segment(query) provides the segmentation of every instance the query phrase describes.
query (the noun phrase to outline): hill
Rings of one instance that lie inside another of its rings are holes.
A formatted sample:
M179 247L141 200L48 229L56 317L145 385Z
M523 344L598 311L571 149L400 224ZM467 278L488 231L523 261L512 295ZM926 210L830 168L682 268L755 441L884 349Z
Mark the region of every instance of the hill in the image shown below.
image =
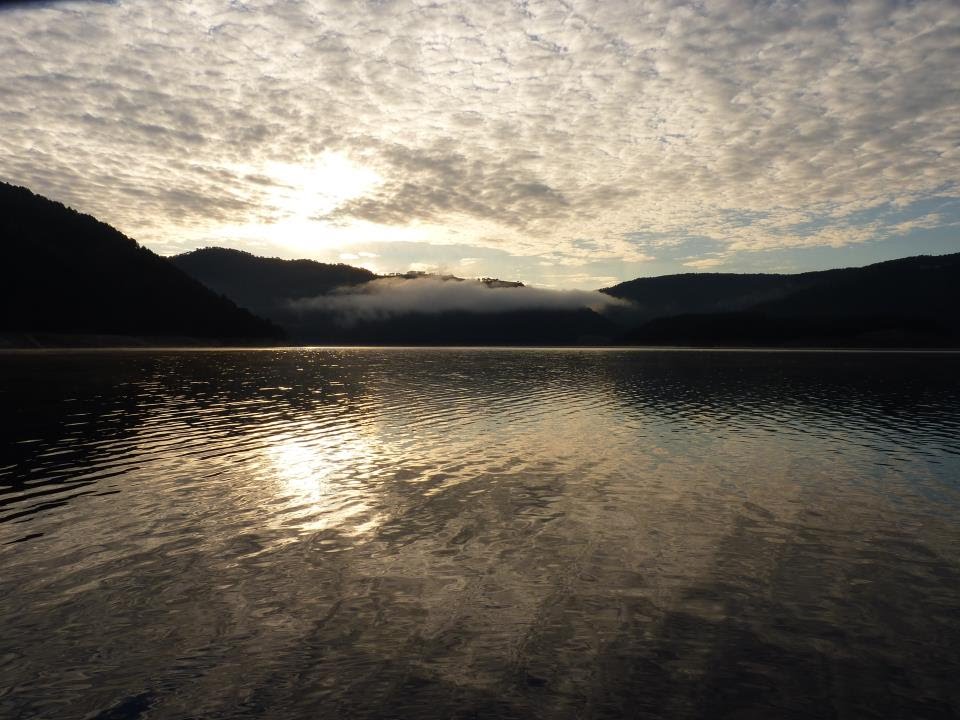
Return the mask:
M345 322L343 317L331 311L305 308L301 300L331 295L336 289L353 288L362 293L373 287L371 281L389 278L396 281L415 283L425 280L459 283L477 282L490 289L523 288L523 283L487 278L471 281L451 275L433 275L421 272L397 273L381 277L367 270L342 264L326 264L310 260L289 260L261 257L242 251L220 248L208 248L172 257L169 261L199 281L280 325L294 342L308 344L439 345L557 345L608 342L623 331L621 327L587 308L571 310L516 310L508 312L423 311L391 312L389 317L366 318L354 317Z
M326 343L343 341L332 332L336 327L333 322L317 313L305 313L292 307L293 300L324 295L338 288L360 285L379 277L368 270L343 264L328 264L306 259L290 260L273 257L263 257L239 250L213 247L190 252L168 258L171 263L211 289L228 297L280 326L291 340L298 343Z
M0 332L24 334L45 333L71 335L182 337L237 341L269 340L281 337L283 331L204 286L162 258L109 225L20 187L0 182L0 235L3 239L3 258L0 287Z
M609 294L636 302L638 307L633 316L635 327L622 338L632 344L799 346L803 345L917 347L960 347L960 253L941 256L918 256L874 264L870 266L788 275L691 274L634 280L603 290Z
M238 250L213 247L193 251L169 258L174 265L216 292L226 295L242 306L279 322L285 319L290 321L289 300L326 294L336 288L361 284L379 277L368 270L343 264L327 264L305 259L295 260L262 257Z
M603 288L600 292L635 302L635 309L619 316L626 324L638 324L650 319L694 313L730 312L743 310L762 302L778 299L811 283L810 273L798 275L762 274L687 273L681 274L630 280L608 288Z
M486 312L449 311L437 313L410 312L383 318L341 323L337 317L326 313L313 313L308 336L299 339L306 343L355 345L438 346L562 346L588 344L607 344L623 330L592 310L584 308L576 310L516 310L496 313Z

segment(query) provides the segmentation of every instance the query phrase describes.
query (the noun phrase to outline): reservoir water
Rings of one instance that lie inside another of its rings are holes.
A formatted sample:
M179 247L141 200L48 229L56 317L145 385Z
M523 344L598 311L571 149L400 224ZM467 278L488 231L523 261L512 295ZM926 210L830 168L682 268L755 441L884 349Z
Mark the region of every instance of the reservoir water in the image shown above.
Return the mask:
M0 353L0 717L11 718L943 718L960 716L960 358L950 354L562 350L287 349L281 350L21 352Z

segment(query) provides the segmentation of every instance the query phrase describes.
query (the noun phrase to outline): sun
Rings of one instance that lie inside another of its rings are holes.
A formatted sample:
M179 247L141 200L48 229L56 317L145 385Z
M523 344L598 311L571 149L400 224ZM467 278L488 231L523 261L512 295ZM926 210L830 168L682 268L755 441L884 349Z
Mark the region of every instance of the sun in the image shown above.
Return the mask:
M286 214L288 219L304 221L320 219L344 203L367 194L382 184L383 179L376 171L358 164L342 153L328 152L305 164L271 161L264 164L260 174L272 184L263 202L268 208Z
M203 228L198 234L216 243L237 244L249 247L268 245L311 257L319 250L337 248L355 239L353 229L328 221L327 216L344 203L371 193L383 184L384 179L378 172L357 162L343 153L329 151L297 163L275 160L228 166L228 170L245 181L250 200L258 209L245 220ZM189 238L191 232L185 228L183 235Z
M329 151L296 162L277 160L226 164L218 167L236 178L238 193L252 210L245 215L231 220L178 226L169 233L178 236L178 247L195 248L217 245L242 249L259 254L276 254L290 258L308 258L327 261L352 247L369 243L415 242L446 244L462 241L462 230L472 228L480 235L489 235L494 231L490 227L474 228L471 218L457 218L457 223L426 221L413 218L403 224L382 224L366 219L348 216L331 219L330 214L352 200L371 196L381 190L387 181L375 168L341 152ZM376 271L368 261L363 266Z

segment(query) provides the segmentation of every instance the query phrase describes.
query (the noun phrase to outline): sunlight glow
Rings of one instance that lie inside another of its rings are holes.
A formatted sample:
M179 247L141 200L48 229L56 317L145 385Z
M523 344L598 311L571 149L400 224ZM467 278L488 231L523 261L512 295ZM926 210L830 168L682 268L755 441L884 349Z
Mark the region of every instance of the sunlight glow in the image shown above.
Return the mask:
M264 202L269 207L285 213L288 217L301 220L320 219L346 201L363 196L382 183L382 178L373 170L360 166L343 154L327 152L311 163L303 165L280 162L267 162L260 173L271 181L272 186Z
M270 443L266 451L274 477L278 479L277 494L288 502L291 508L303 508L298 514L303 521L302 529L316 530L335 527L349 534L359 534L374 528L379 524L378 518L369 516L370 505L363 498L363 479L365 462L372 456L372 450L362 436L351 434L347 436L324 436L312 439L309 444L295 438L280 435Z
M224 165L219 167L256 190L243 199L257 209L234 222L191 223L162 228L159 237L178 237L173 253L201 247L220 246L238 248L265 255L335 261L331 254L367 243L425 243L435 245L459 244L469 236L482 246L498 248L510 242L520 251L527 249L517 228L507 227L496 221L452 213L443 222L413 218L404 224L383 224L362 219L330 219L329 215L344 204L375 192L386 181L378 172L357 162L346 154L329 151L300 163L273 161ZM375 272L381 269L369 259L358 264ZM142 231L141 237L156 239L149 231Z
M261 207L257 216L240 223L220 224L204 228L197 235L207 243L232 245L237 242L255 246L263 244L283 248L307 257L313 256L317 250L340 247L354 239L351 228L341 227L327 221L326 216L345 202L363 196L377 188L384 181L378 173L357 163L343 153L328 152L302 163L269 161L256 165L248 164L227 166L230 172L254 181L263 191L262 195L250 199ZM186 227L179 235L189 241L191 233Z

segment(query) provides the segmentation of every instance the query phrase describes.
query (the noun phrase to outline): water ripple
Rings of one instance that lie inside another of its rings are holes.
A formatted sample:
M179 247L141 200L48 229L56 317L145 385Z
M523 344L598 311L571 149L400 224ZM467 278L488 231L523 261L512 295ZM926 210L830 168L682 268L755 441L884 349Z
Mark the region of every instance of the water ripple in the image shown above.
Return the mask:
M625 717L777 716L782 717L949 717L960 714L955 678L960 670L960 486L960 357L931 354L292 349L261 351L180 351L0 354L0 398L5 408L0 450L0 607L5 641L0 647L0 714L6 717Z

